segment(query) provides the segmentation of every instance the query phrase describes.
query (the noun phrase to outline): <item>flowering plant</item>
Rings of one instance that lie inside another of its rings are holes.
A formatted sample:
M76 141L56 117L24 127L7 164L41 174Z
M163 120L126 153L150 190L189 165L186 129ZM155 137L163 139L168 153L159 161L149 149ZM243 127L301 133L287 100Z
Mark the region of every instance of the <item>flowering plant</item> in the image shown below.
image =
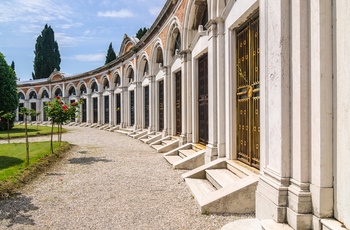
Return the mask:
M45 111L47 116L51 121L52 123L51 141L51 145L52 146L53 127L56 123L59 127L59 133L58 131L59 139L58 137L60 143L61 141L62 129L62 125L67 122L71 120L76 118L77 116L79 106L82 102L82 99L77 102L73 102L69 104L66 104L63 99L59 96L56 96L53 100L52 102L48 102L44 108ZM51 147L52 153L53 152L53 148Z

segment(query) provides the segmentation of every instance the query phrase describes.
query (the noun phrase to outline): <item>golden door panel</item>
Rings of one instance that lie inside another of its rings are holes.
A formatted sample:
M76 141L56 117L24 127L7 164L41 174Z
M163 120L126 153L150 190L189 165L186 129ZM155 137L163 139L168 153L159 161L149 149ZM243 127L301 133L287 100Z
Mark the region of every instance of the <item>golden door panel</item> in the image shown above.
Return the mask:
M256 14L237 30L237 42L236 46L237 60L236 68L237 74L237 128L237 156L239 160L252 166L259 168L260 150L260 92L259 69L259 22L258 15Z

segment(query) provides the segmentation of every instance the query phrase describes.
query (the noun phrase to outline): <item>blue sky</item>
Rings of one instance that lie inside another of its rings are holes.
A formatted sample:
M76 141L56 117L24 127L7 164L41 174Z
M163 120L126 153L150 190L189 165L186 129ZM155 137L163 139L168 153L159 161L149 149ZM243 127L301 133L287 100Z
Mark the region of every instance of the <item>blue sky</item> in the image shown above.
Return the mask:
M135 35L139 28L144 27L149 28L153 23L166 1L167 0L0 0L0 50L4 55L9 65L14 60L17 76L22 81L30 79L33 71L34 52L36 40L39 35L46 24L50 25L53 29L55 33L55 38L58 43L61 56L61 71L67 74L75 74L88 71L103 65L105 61L105 57L107 53L108 47L111 41L117 56L125 33L131 36Z

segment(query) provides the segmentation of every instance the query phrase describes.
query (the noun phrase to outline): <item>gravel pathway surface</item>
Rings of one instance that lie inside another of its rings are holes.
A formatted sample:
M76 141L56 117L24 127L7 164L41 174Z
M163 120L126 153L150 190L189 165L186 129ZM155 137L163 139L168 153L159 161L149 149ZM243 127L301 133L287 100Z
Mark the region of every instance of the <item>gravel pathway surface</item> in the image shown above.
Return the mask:
M202 229L219 229L224 225L234 220L249 217L242 215L204 215L200 214L197 204L180 175L186 171L175 170L164 160L163 156L146 144L121 134L88 128L76 127L66 127L70 132L63 134L63 139L75 145L62 161L21 190L19 196L12 199L0 201L0 229ZM49 140L49 136L30 140Z

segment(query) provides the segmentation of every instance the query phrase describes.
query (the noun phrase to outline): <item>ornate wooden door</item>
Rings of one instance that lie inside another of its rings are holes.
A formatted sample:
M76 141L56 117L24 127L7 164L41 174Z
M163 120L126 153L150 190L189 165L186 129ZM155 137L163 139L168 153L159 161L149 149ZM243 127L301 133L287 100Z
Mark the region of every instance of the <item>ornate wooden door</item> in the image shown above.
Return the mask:
M121 94L119 93L117 94L116 95L116 123L117 125L121 123Z
M179 135L181 134L182 130L181 110L181 72L179 72L175 74L175 86L176 110L176 134Z
M86 122L87 120L87 110L86 99L83 99L82 108L82 122Z
M98 98L96 97L94 98L93 99L93 123L97 123L98 121Z
M206 144L208 143L208 58L207 54L198 59L198 119L199 139L199 143Z
M158 86L159 104L158 104L159 126L159 131L162 131L164 128L164 81L162 80L163 81L159 81Z
M107 124L109 123L109 96L105 95L107 96L104 96L104 123Z
M260 110L259 106L260 102L260 92L259 69L259 20L257 14L237 30L237 53L237 123L237 149L238 159L254 167L259 168L260 156Z
M134 106L135 108L134 92L135 91L130 91L130 126L133 126L135 122L135 111L133 110L135 110Z
M147 87L144 87L144 104L145 102L144 106L145 120L145 122L144 120L145 124L145 128L148 128L149 126L149 86L145 86Z

